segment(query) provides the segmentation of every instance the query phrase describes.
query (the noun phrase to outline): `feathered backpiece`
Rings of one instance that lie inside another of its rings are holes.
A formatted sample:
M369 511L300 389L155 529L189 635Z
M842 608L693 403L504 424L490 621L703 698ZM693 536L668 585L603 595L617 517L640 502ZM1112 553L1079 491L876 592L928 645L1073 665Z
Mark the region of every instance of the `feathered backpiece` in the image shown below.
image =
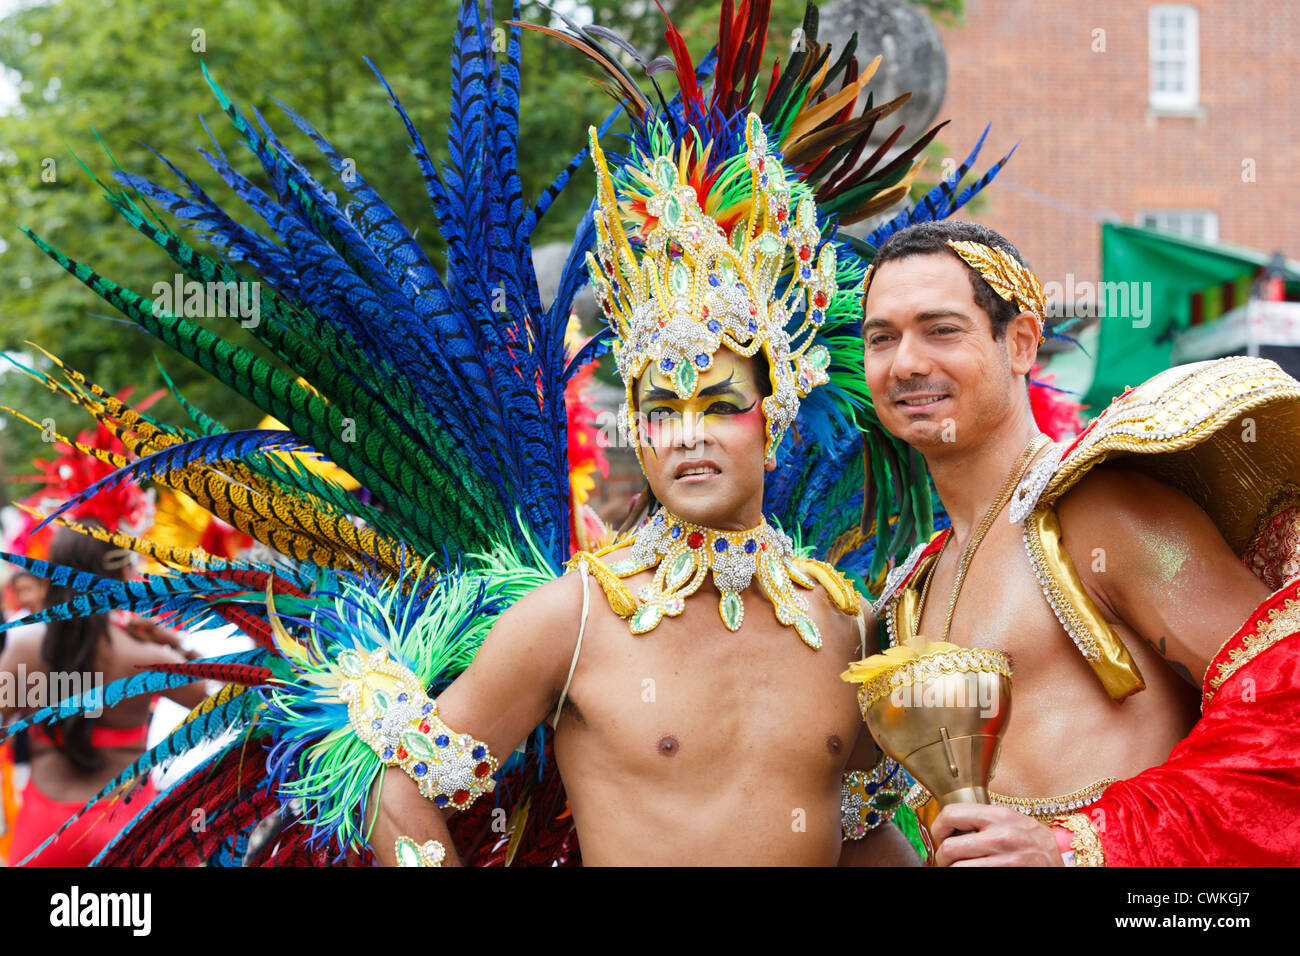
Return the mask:
M982 140L952 176L870 235L869 242L839 237L838 228L877 215L905 200L922 161L917 158L945 124L939 124L900 150L901 125L868 154L872 132L911 95L876 105L870 94L860 110L857 101L881 62L879 55L860 71L854 34L838 52L818 41L818 7L808 4L801 33L804 42L760 81L771 4L762 0L728 3L722 4L718 44L697 70L677 29L669 22L664 35L673 55L646 61L628 42L604 27L583 27L558 13L565 30L526 23L579 49L608 74L607 89L632 119L625 151L618 155L591 144L598 177L597 248L588 261L596 297L609 321L629 399L621 418L632 429L631 394L635 378L653 364L682 396L692 394L715 349L725 346L745 356L765 349L774 393L763 402L768 425L768 453L779 464L768 480L768 501L793 502L792 488L806 486L818 455L859 462L855 486L834 489L844 508L820 519L828 524L811 537L840 541L841 554L869 553L870 577L880 577L887 563L932 529L932 501L922 460L878 426L865 385L860 334L860 289L875 247L897 228L950 215L993 179L1006 157L958 194L955 188L975 162ZM624 63L628 58L649 77L655 96L647 95ZM792 428L802 449L777 455L777 443ZM679 92L666 99L658 78L672 69ZM782 525L799 525L794 515L774 509Z
M234 623L258 645L246 654L160 669L103 690L108 702L204 678L231 682L169 738L126 770L102 794L118 792L140 773L205 739L240 731L238 740L151 807L103 856L104 862L235 860L259 818L294 796L311 826L287 828L269 859L303 860L357 846L360 803L379 769L343 747L345 721L309 694L314 656L364 642L420 651L419 674L434 687L458 674L507 600L557 574L571 551L565 385L603 346L593 339L570 356L564 334L594 230L583 222L549 307L542 304L529 246L533 230L586 154L580 151L532 206L525 205L517 164L520 28L512 28L505 57L496 59L491 23L474 0L464 0L456 23L446 161L436 164L393 91L379 78L408 134L447 252L439 269L371 184L306 120L284 108L337 174L328 187L311 175L254 109L250 116L203 70L242 147L258 161L269 188L258 187L216 144L201 153L218 175L265 222L265 232L243 225L172 162L159 157L180 184L170 188L119 170L103 195L131 226L159 245L177 266L145 295L114 282L25 231L48 255L142 328L213 375L275 420L258 429L232 431L175 393L194 421L191 429L161 424L50 356L53 369L27 372L95 417L127 454L84 449L112 468L46 518L79 527L68 515L96 493L147 480L185 495L259 545L243 560L112 530L92 532L154 558L164 571L124 583L18 555L0 556L73 589L76 599L39 613L48 620L120 607L183 627ZM523 758L503 770L498 800L514 812L510 859L555 862L572 827L540 735ZM467 858L504 859L488 801L457 819L458 846ZM190 224L209 249L199 250L156 216L157 207ZM55 720L105 699L68 700L26 720ZM189 832L185 800L200 800L208 813L203 834ZM237 342L245 333L267 347L274 363ZM319 769L352 774L345 789Z

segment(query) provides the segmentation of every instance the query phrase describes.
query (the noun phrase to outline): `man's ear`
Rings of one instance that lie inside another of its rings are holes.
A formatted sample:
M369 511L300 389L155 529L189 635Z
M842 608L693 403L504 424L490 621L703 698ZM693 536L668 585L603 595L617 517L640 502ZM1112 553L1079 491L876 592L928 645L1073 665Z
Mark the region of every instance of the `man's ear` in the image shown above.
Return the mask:
M1029 374L1036 360L1040 335L1040 328L1038 320L1032 313L1025 311L1018 314L1008 322L1005 332L1011 371L1018 376Z

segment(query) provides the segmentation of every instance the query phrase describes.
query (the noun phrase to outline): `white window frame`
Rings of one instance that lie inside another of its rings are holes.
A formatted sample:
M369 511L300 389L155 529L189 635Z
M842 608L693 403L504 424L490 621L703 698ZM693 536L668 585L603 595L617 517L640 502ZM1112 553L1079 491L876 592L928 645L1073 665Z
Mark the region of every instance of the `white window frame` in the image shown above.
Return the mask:
M1216 210L1200 208L1153 208L1139 211L1136 223L1143 228L1152 228L1190 239L1212 243L1217 242L1219 237L1218 214ZM1205 217L1204 235L1198 236L1184 228L1182 223L1194 216ZM1157 224L1152 225L1147 222L1148 217L1155 219Z
M1161 110L1193 110L1199 106L1199 21L1197 8L1188 4L1154 4L1149 11L1149 104L1151 108ZM1162 31L1160 24L1162 15L1182 16L1184 24L1185 49L1181 51L1158 50ZM1157 64L1161 62L1182 63L1184 87L1181 91L1156 90Z

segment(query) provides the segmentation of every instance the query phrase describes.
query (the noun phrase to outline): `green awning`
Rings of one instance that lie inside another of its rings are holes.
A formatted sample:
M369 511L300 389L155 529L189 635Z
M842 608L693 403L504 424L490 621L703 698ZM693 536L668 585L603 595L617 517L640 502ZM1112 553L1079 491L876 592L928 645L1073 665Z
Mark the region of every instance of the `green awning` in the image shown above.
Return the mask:
M1104 289L1127 290L1127 294L1097 295L1100 312L1096 370L1085 400L1091 416L1099 413L1127 387L1134 386L1171 366L1172 331L1188 328L1193 294L1252 275L1270 262L1270 254L1224 244L1204 242L1138 227L1108 223L1102 225L1102 281ZM1288 280L1300 281L1300 264L1287 261ZM1106 302L1120 307L1114 312L1106 308Z

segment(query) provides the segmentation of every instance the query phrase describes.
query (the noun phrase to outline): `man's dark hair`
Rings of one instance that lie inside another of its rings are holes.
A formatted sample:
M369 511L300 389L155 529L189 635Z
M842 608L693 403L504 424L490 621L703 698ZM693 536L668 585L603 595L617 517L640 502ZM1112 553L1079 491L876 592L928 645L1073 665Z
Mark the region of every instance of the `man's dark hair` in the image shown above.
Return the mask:
M874 260L877 269L887 262L924 254L945 253L952 256L966 268L974 293L974 301L990 317L994 339L1003 339L1008 323L1022 310L1015 302L1005 300L987 283L979 272L970 266L947 244L951 241L972 241L1005 251L1027 269L1029 265L1012 243L991 229L973 222L956 220L942 220L918 224L897 231L879 248Z

